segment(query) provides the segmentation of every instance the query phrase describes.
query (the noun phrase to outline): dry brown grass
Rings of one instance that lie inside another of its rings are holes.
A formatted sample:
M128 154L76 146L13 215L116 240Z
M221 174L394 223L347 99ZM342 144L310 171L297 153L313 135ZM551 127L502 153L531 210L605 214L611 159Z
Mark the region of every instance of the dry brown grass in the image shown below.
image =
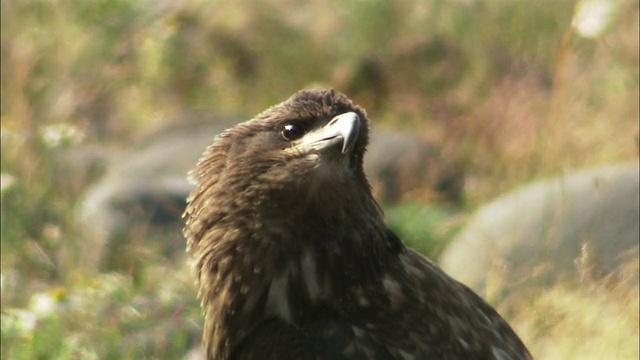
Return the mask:
M639 294L637 284L637 261L635 265L636 270L629 275L636 277L635 286L613 284L605 280L594 283L586 283L584 287L577 288L573 286L567 287L559 285L549 289L541 289L530 297L529 301L521 303L521 307L514 312L512 324L537 359L637 359L639 355L638 336L639 313L638 308Z

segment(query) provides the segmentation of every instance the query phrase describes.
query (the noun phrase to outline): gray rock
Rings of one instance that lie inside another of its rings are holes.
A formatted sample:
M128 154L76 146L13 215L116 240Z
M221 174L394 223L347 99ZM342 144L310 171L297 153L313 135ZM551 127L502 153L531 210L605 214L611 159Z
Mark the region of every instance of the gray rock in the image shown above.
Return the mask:
M534 286L548 286L561 281L573 284L610 277L637 284L637 275L629 276L628 265L637 267L638 259L639 214L638 163L626 163L579 172L532 184L503 196L480 208L457 237L442 254L440 264L444 270L479 293L495 301L503 299L507 294Z
M464 189L464 175L462 166L453 159L449 159L435 146L415 135L404 132L383 131L372 129L369 149L365 155L364 168L366 174L374 192L374 197L384 205L396 203L404 199L414 199L437 198L446 202L457 203L461 201Z
M81 259L86 270L98 267L124 269L140 263L146 258L163 254L169 256L184 253L184 242L181 235L182 222L181 217L188 195L194 186L188 182L187 174L196 164L200 156L218 133L238 122L238 119L222 119L195 114L182 117L147 133L132 147L110 156L105 174L86 191L77 209L77 216L85 238L80 244Z

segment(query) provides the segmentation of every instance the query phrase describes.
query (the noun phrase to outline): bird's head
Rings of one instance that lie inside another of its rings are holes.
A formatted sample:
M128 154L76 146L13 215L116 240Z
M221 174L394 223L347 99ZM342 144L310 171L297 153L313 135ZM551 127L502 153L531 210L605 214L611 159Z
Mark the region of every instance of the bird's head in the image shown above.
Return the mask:
M368 121L365 111L343 95L334 91L304 90L297 93L282 103L268 109L249 121L240 124L220 134L206 152L191 175L197 184L197 189L189 201L199 207L223 209L227 216L239 211L248 216L258 216L276 211L284 215L297 215L312 207L316 216L333 218L342 208L367 207L367 212L377 212L363 168L363 158L368 140Z

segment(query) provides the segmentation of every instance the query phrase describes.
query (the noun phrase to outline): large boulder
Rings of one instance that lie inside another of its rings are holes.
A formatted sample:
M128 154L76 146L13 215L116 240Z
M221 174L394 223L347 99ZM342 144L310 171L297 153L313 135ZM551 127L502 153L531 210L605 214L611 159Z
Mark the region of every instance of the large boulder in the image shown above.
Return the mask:
M104 175L86 191L77 209L77 216L84 236L80 244L80 258L87 268L105 267L122 269L127 268L145 258L164 254L170 258L175 254L184 254L184 242L181 236L182 221L181 217L188 195L194 186L188 182L187 174L196 164L200 156L211 143L216 135L240 120L233 118L221 118L198 114L189 114L149 131L141 136L130 148L110 154Z
M374 196L383 206L390 205L407 199L436 200L456 204L461 201L464 190L464 172L462 166L455 160L443 154L441 149L434 145L415 135L405 132L372 129L370 143L364 161L364 170L372 187Z
M125 268L146 256L183 254L185 245L181 235L182 222L181 215L184 209L185 201L193 186L188 180L187 175L217 134L239 122L238 118L221 119L215 116L198 114L181 117L145 134L131 147L109 158L104 176L88 189L78 208L78 215L85 237L81 245L82 260L90 267L96 264L104 264L108 267ZM403 194L409 194L413 197L426 193L434 193L443 200L455 202L461 198L463 180L461 169L446 158L432 145L417 136L407 133L373 130L369 151L365 159L365 169L371 181L374 193L383 204L391 204L401 199Z
M608 166L561 176L532 184L503 196L480 208L473 216L466 226L441 255L440 264L445 271L492 301L501 301L508 295L520 290L562 283L571 286L599 279L610 278L637 284L639 220L638 162Z

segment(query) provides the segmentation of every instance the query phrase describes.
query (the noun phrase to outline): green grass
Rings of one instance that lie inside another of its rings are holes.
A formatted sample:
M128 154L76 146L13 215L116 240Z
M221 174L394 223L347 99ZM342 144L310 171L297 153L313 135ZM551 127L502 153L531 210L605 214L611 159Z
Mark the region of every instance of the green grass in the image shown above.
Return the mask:
M80 268L78 245L84 241L73 220L76 201L91 179L61 170L60 152L78 145L101 144L115 149L146 127L185 109L251 116L312 83L334 86L367 108L375 126L402 128L431 139L464 164L468 174L466 203L458 210L413 201L386 211L390 226L411 245L435 258L476 206L528 180L575 169L638 158L638 5L634 0L618 1L606 30L594 38L583 37L571 28L576 1L515 2L502 0L470 1L311 1L304 4L268 0L224 2L187 1L164 7L131 0L63 1L20 0L2 2L1 203L2 359L107 359L180 358L198 341L201 319L191 275L184 266L152 260L141 272L90 274ZM638 331L637 290L571 289L561 288L547 290L532 302L509 312L509 318L539 358L638 358Z
M423 254L427 254L434 259L438 257L445 246L454 236L462 224L462 220L459 211L442 205L413 203L407 202L397 206L388 207L385 213L388 226L408 245Z

